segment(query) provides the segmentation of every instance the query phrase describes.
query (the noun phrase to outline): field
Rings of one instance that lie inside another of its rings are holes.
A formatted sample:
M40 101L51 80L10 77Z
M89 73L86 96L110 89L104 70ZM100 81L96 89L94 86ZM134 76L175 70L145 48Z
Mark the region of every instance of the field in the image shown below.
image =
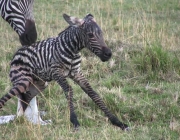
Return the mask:
M68 105L62 90L56 83L51 82L44 92L38 98L39 110L48 112L42 119L51 119L53 123L46 126L32 125L22 118L17 119L11 123L0 126L0 139L15 140L112 140L175 140L180 139L180 0L90 0L53 0L49 1L45 0L35 0L34 7L34 11L39 41L51 37L56 36L68 26L62 16L63 13L82 18L88 13L93 14L98 24L102 28L107 45L112 49L113 55L109 61L104 63L99 60L100 59L85 48L82 52L82 69L92 86L103 99L106 104L113 113L130 126L131 131L125 132L110 124L110 123L104 115L86 94L79 87L69 80L68 82L72 85L74 93L74 104L76 108L76 112L81 126L79 131L75 132L69 120L69 116ZM11 83L9 79L9 65L14 53L20 46L19 40L17 35L1 17L0 19L0 96L6 94L11 87ZM2 111L0 111L0 116L4 115L15 114L17 105L17 98L14 98L8 102Z

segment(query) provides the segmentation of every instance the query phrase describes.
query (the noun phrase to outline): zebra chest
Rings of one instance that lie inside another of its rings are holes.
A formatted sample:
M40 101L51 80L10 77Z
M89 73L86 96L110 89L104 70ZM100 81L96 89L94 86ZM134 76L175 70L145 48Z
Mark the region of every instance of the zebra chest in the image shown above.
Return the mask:
M75 75L73 74L76 73L78 70L79 72L80 66L80 62L79 64L75 64L75 66L73 62L71 65L65 65L62 67L63 66L59 67L60 73L62 75L65 77L67 77L71 75Z
M59 70L61 75L64 75L62 76L67 77L71 75L75 75L73 74L76 73L78 70L79 72L80 67L81 59L80 55L77 55L77 56L71 59L68 59L68 63L66 60L66 62L60 61L60 62L55 64Z

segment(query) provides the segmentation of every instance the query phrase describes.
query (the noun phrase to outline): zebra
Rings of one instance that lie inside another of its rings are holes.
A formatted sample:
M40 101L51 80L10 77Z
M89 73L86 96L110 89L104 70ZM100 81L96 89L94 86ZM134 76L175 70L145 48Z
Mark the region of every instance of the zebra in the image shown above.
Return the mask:
M0 0L0 14L4 20L8 22L9 24L16 32L18 34L21 45L30 45L36 42L37 38L37 34L35 22L33 12L33 6L34 0ZM23 115L28 116L28 119L29 121L34 120L41 120L42 125L43 124L46 124L41 118L38 114L39 114L39 110L38 112L36 97L33 98L29 104L31 105L31 108L29 108L29 107L26 100L28 94L22 94L22 95L18 100L17 112L17 116L21 116ZM11 117L12 118L7 118L9 119L13 118ZM38 121L33 122L34 123Z
M31 45L31 44L36 42L37 38L37 34L36 27L34 19L33 10L33 6L34 0L0 0L0 14L4 20L8 22L13 29L18 34L19 38L20 41L22 45Z
M60 86L63 90L67 99L70 112L70 120L74 127L74 128L78 128L80 125L76 115L73 103L73 91L71 86L67 83L67 78L71 79L81 87L82 89L106 115L112 124L119 127L123 130L128 130L128 125L123 123L113 114L108 109L103 101L97 93L93 89L90 85L88 81L83 74L80 67L81 62L81 58L80 51L84 48L88 49L97 56L104 62L109 60L111 58L112 52L107 46L104 40L101 28L98 25L92 14L88 14L82 19L63 14L64 19L69 25L65 30L58 34L58 36L53 38L49 38L45 40L37 42L29 46L22 47L15 53L10 65L10 72L9 76L13 85L9 92L0 99L0 108L2 108L6 102L14 96L17 95L21 96L21 94L27 91L31 91L27 93L28 95L26 100L29 101L40 92L46 88L45 82L56 81Z

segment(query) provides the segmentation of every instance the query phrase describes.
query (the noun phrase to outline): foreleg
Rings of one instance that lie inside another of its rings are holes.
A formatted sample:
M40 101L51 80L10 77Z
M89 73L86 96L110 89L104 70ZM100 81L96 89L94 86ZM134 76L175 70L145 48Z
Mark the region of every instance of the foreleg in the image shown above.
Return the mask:
M60 73L56 74L54 74L53 76L54 80L58 81L57 82L62 88L68 101L68 103L70 111L70 120L72 124L73 124L75 128L79 128L77 127L80 126L79 121L78 123L77 117L74 111L73 98L73 92L71 86L70 87L65 77L60 75L64 75Z
M37 94L41 92L46 88L47 84L46 82L42 81L36 81L33 83L31 83L30 87L29 85L29 90L25 93L20 96L20 99L18 99L18 104L17 115L20 116L24 115L28 120L34 124L38 124L45 125L51 123L51 121L50 120L46 121L43 121L40 116L38 109L36 97Z
M109 111L105 104L98 94L94 91L87 80L82 73L83 72L77 72L79 73L74 73L76 74L71 77L84 91L84 92L88 94L88 95L95 103L105 114L111 122L112 124L117 126L121 128L123 130L128 129L128 126L125 124L119 121L119 119Z

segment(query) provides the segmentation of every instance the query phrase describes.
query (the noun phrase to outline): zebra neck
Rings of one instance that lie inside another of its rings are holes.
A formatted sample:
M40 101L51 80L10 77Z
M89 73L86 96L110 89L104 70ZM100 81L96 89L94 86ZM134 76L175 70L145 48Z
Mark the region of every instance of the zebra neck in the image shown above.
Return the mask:
M85 44L84 37L85 39L85 36L82 29L70 26L70 27L67 28L67 29L60 33L58 37L57 38L58 43L56 45L58 50L63 53L63 54L68 56L72 58L73 58L79 54L80 50L84 48Z

